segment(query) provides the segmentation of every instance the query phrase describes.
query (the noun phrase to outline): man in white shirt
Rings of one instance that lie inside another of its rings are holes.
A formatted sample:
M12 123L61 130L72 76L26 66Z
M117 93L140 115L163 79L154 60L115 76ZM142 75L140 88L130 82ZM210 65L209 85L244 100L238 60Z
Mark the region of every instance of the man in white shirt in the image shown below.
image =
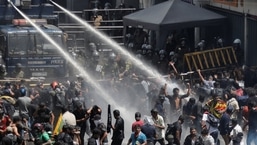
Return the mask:
M209 134L212 136L215 142L216 143L217 143L218 137L218 133L219 129L218 131L219 122L218 124L219 120L218 118L217 118L209 112L205 112L203 115L202 120L202 127L203 129L207 129ZM218 122L214 123L213 123L214 121L213 120L215 120ZM212 121L210 118L213 118L214 116L214 118Z
M155 145L157 141L158 143L159 141L160 145L165 145L164 137L165 135L165 125L163 117L160 115L158 113L157 109L153 109L151 110L152 120L153 120L156 132L156 139L154 141L154 145Z
M204 145L215 145L215 143L213 138L210 134L209 136L208 129L203 129L201 132L201 137Z

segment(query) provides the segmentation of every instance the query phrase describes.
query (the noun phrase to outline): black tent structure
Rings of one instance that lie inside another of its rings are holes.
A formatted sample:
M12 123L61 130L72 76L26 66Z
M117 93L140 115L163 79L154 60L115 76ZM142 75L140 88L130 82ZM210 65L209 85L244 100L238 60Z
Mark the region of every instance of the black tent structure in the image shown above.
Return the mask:
M124 37L125 35L127 26L129 26L146 29L156 31L156 49L163 48L168 32L172 30L188 28L200 27L214 25L218 25L224 23L226 19L226 17L203 8L184 2L180 0L171 0L164 2L139 11L133 13L123 17L124 33Z

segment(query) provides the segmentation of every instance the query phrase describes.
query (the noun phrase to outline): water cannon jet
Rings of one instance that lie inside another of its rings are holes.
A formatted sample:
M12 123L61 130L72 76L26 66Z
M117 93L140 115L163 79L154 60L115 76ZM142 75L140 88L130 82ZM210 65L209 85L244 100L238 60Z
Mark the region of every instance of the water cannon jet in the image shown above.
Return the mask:
M10 0L8 0L6 1L10 4L14 3Z

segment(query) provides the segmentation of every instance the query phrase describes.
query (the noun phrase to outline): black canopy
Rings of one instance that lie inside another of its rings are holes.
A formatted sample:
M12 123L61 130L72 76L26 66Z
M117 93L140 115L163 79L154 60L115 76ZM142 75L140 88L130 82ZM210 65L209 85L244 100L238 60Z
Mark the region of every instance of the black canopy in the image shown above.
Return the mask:
M164 33L170 30L185 28L202 27L200 26L215 25L220 24L224 21L226 17L208 10L182 1L180 0L169 0L169 1L161 3L145 9L139 11L125 16L123 18L123 23L125 27L128 26L138 27L146 29L155 30L157 31L157 37L159 40L161 35L163 37L162 33ZM158 46L158 41L157 44Z

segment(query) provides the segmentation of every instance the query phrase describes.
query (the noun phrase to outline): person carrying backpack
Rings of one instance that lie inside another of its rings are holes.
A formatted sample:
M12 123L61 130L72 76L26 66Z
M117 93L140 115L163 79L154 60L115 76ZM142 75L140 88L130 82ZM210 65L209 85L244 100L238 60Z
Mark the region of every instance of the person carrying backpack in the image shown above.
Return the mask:
M210 135L214 138L215 143L219 142L218 141L218 135L219 131L218 129L219 123L219 119L211 113L210 113L206 107L203 108L204 112L202 119L202 129L204 129L208 130Z
M168 145L180 145L182 130L182 125L184 122L184 117L181 115L180 115L177 121L171 124L168 124L168 127L165 133L165 138L168 142Z

